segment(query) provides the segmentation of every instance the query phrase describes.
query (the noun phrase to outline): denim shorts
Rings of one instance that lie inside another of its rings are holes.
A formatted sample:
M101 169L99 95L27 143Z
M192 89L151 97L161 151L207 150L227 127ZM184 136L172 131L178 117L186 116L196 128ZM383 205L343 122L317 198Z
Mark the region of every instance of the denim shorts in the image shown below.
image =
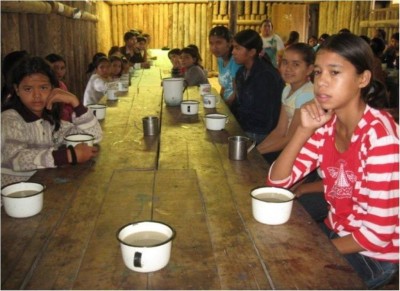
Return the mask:
M358 253L343 255L346 259L365 283L369 289L375 289L380 287L390 282L394 276L399 270L399 264L385 261L379 261L375 259L362 255ZM319 225L320 227L329 238L332 239L339 237L336 233L328 228L322 221Z

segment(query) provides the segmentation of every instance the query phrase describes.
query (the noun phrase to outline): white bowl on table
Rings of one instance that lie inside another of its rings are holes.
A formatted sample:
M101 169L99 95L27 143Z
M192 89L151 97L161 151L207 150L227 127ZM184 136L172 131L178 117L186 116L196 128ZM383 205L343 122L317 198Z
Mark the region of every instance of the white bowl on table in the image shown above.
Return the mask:
M10 217L19 218L24 218L33 216L41 212L43 205L43 193L45 189L45 186L39 183L27 182L19 182L4 186L1 190L2 203L6 212Z

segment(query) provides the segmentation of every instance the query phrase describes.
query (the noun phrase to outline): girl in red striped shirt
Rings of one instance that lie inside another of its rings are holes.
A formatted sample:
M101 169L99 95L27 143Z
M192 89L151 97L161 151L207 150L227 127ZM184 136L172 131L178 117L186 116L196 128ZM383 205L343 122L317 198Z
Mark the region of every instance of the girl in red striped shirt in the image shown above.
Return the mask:
M399 128L391 116L379 108L386 103L386 95L383 85L373 78L373 54L367 43L354 34L341 34L330 37L318 50L314 68L314 87L315 99L301 107L301 122L292 138L279 157L271 167L266 184L288 188L319 166L322 174L325 198L329 205L329 214L321 226L336 247L346 258L365 282L369 288L376 288L389 282L398 270L399 254Z

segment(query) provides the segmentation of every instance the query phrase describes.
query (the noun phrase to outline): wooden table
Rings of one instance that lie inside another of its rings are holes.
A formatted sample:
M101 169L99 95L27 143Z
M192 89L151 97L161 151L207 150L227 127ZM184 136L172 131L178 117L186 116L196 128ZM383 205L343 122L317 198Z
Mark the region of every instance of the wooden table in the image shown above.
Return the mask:
M2 279L2 289L303 289L364 289L364 285L348 264L299 204L295 201L290 220L285 225L271 226L260 224L252 218L250 189L264 184L268 165L254 149L245 161L229 161L227 138L231 135L244 134L223 102L219 102L216 109L204 109L201 105L199 115L186 117L180 113L180 107L167 107L162 103L160 82L163 75L157 67L137 72L128 91L115 102L108 101L106 118L102 123L104 138L100 145L100 156L86 164L38 171L30 180L44 183L47 188L42 212L34 217L23 219L11 219L2 210ZM160 220L170 225L178 232L172 246L171 260L163 270L147 274L134 272L124 266L116 234L117 230L127 223L142 220ZM216 132L206 130L203 118L204 114L213 111L229 114L229 122L225 130ZM161 135L154 137L143 137L141 119L147 115L159 116L161 123ZM185 99L200 99L197 88L189 88L185 93Z

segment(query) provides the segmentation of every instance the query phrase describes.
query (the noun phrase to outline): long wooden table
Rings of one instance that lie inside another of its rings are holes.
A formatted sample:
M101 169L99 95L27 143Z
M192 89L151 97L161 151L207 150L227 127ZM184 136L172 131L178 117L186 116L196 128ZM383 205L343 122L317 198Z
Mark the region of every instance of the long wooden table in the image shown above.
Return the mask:
M46 188L43 211L34 217L23 219L10 218L2 210L1 289L365 289L364 284L296 200L290 219L285 225L270 226L259 223L252 218L250 190L265 183L268 165L254 149L245 161L232 161L228 159L228 136L244 134L224 102L219 102L216 109L206 109L201 106L197 116L185 116L180 113L180 107L168 107L163 103L160 82L163 74L157 67L138 71L127 94L122 94L117 101L104 101L108 106L105 120L101 122L104 133L99 156L86 164L38 171L30 180L45 183ZM139 220L159 220L171 225L178 233L172 244L171 260L163 270L147 274L134 272L124 266L116 233L122 225ZM217 111L229 115L229 122L225 130L215 132L206 130L203 118L205 113ZM143 137L141 120L146 114L160 117L161 134L154 137ZM196 86L185 91L185 99L201 100Z

